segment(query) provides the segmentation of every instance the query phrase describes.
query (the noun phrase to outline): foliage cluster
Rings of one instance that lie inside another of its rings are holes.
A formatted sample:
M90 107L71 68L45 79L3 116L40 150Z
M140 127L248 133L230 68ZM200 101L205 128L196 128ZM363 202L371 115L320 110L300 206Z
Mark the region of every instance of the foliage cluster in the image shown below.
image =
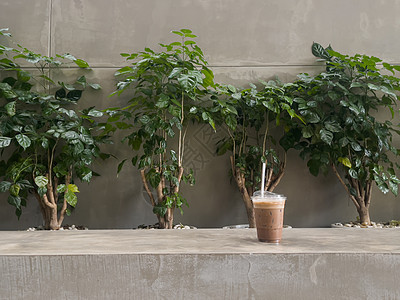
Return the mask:
M306 122L304 126L296 128L298 132L292 135L303 136L296 146L301 151L300 156L308 159L307 164L311 173L316 176L320 171L326 172L331 168L342 184L359 212L361 222L370 223L369 212L372 185L374 181L383 193L391 191L394 195L398 195L398 185L400 181L395 172L399 165L394 158L400 154L399 150L394 145L392 136L400 133L398 126L382 114L386 112L393 119L396 113L396 107L398 98L397 94L400 89L400 79L394 75L396 71L400 71L400 67L388 64L376 57L357 54L353 56L343 55L329 47L325 48L315 42L312 47L313 54L326 64L326 70L314 76L300 73L294 98L295 108Z
M132 149L140 153L132 157L132 164L141 169L142 181L153 207L153 212L157 215L161 228L171 228L173 223L173 213L175 208L182 210L182 205L187 205L187 200L179 193L181 181L190 184L194 183L193 171L184 169L184 151L186 134L189 126L195 122L206 122L215 129L215 123L208 108L216 98L214 87L214 75L208 67L202 51L193 39L197 36L187 29L172 32L181 40L167 44L159 44L164 51L156 52L146 47L144 51L130 54L126 53L121 54L130 64L118 70L116 74L120 79L114 94L129 93L129 100L127 106L108 109L109 118L105 128L108 133L122 128L130 131L124 139ZM119 165L119 172L126 160ZM152 189L156 190L156 195L152 194Z
M391 192L397 196L400 180L395 173L399 166L395 159L400 153L394 145L393 137L400 133L397 125L381 115L385 112L393 119L397 112L396 108L400 86L400 80L396 75L400 67L386 63L373 56L360 55L348 56L316 43L312 44L312 53L325 64L325 70L315 75L300 74L295 82L283 84L278 80L265 82L242 89L229 85L218 85L202 51L195 41L196 36L189 28L173 32L179 40L168 44L160 44L161 50L157 51L147 48L140 52L120 54L128 63L115 73L119 81L114 95L123 95L128 100L125 105L106 109L107 121L95 121L104 114L93 107L81 110L74 108L86 88L100 89L100 85L90 83L83 74L72 85L52 79L54 69L72 65L84 69L89 69L88 63L69 54L48 57L35 53L19 45L11 47L0 44L0 147L2 152L0 164L0 192L8 192L8 202L16 208L16 213L19 217L29 193L33 193L40 204L46 227L56 229L60 227L64 217L76 205L78 188L73 179L89 182L94 174L90 167L95 159L109 156L100 152L99 145L108 141L108 135L120 130L127 132L123 140L134 151L130 162L140 170L142 182L161 228L172 228L175 208L181 211L188 203L181 193L181 183L194 184L194 171L185 169L185 144L188 128L194 123L206 123L215 130L224 127L227 134L217 145L218 154L230 153L232 175L242 195L250 226L255 226L251 197L261 182L261 163L266 163L267 168L264 185L267 191L273 191L283 176L286 164L286 152L292 148L299 150L311 173L316 176L332 170L344 187L359 213L361 222L370 223L369 209L374 181L383 193ZM0 36L7 39L10 35L6 29L0 29ZM20 60L34 67L34 71L19 64ZM118 166L118 174L128 160L124 159Z
M103 114L93 107L79 111L74 107L81 98L85 88L100 89L100 85L87 82L86 77L81 75L72 85L60 81L56 82L51 78L53 69L71 63L81 68L88 68L88 63L69 54L48 57L33 52L19 45L14 48L0 45L0 68L3 78L0 83L0 146L1 150L0 173L1 177L0 191L9 193L8 202L15 207L17 216L21 215L22 207L26 205L28 194L33 193L39 202L46 228L59 229L64 217L76 205L78 188L74 183L74 179L78 178L84 182L89 182L93 175L91 167L93 160L101 155L99 145L107 138L96 133L96 118ZM34 66L34 72L20 65L19 60ZM1 35L9 36L8 32L2 28Z
M222 90L226 97L225 101L229 104L228 109L222 108L218 110L220 121L226 128L229 135L219 141L217 153L221 155L227 151L231 151L231 166L232 174L241 193L246 209L250 227L255 227L254 213L251 198L255 190L260 188L262 177L262 163L266 163L265 190L272 192L279 183L284 173L286 162L286 153L278 146L276 137L280 138L284 137L284 132L290 129L294 118L301 122L301 118L292 108L293 100L287 91L292 87L293 83L283 84L278 81L261 82L262 88L257 88L254 84L250 84L250 88L239 90L230 84ZM276 132L276 128L280 129L280 133ZM279 151L284 153L279 155Z

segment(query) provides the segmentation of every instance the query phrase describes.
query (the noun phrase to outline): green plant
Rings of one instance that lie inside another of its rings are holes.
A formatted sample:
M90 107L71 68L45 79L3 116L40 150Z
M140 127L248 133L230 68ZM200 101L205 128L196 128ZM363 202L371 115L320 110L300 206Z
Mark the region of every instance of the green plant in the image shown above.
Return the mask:
M325 48L315 42L312 47L312 53L322 61L326 62L326 70L314 76L303 74L299 75L297 96L294 100L301 116L306 120L307 125L297 129L297 136L302 136L303 140L297 144L297 148L301 149L301 156L308 159L307 164L311 173L316 176L322 171L326 172L331 168L336 176L344 187L348 195L359 213L361 223L370 224L369 208L370 208L372 186L374 181L383 193L391 191L394 195L398 195L398 185L400 181L394 171L400 166L393 158L400 154L399 150L395 148L392 138L394 134L399 134L398 126L379 116L377 112L381 114L386 110L394 117L396 112L395 108L398 97L395 93L400 90L399 80L395 75L400 68L383 62L377 57L362 55L349 56L333 51L331 47Z
M59 229L62 224L65 214L69 215L71 208L76 207L78 187L74 183L74 177L89 183L93 175L90 166L95 158L100 156L99 143L105 141L107 137L96 135L96 123L93 119L103 114L92 107L81 111L74 110L73 106L79 101L86 86L90 86L95 89L99 89L100 85L88 83L83 75L72 85L61 82L57 83L51 79L50 69L63 65L65 60L74 62L77 66L87 68L87 63L68 54L59 55L55 58L40 55L20 46L13 48L0 45L0 74L4 78L0 83L0 146L1 150L0 173L0 192L8 192L8 202L16 208L16 214L19 218L28 198L29 193L33 193L39 203L46 229ZM31 72L28 68L23 68L16 62L21 59L34 65L36 71ZM2 36L9 35L4 29L0 31Z
M266 83L259 89L252 83L248 89L238 90L233 85L227 85L223 93L228 96L224 101L220 100L215 102L220 107L216 110L222 123L229 134L218 142L217 152L220 156L227 151L231 151L231 171L241 194L245 206L250 227L255 227L255 217L251 197L256 189L260 189L262 177L262 163L266 163L265 190L272 192L279 183L283 176L286 163L286 151L280 151L284 153L279 156L279 147L275 137L281 138L291 125L293 117L301 120L291 107L293 100L287 92L292 83L282 84L276 81Z
M204 108L214 96L212 92L214 84L212 71L208 68L202 51L192 39L196 37L188 28L172 32L179 36L180 40L167 45L159 44L164 51L156 52L149 48L145 48L142 52L130 54L125 53L121 54L128 61L133 61L130 65L123 67L116 72L116 76L121 78L113 95L130 91L127 107L118 107L109 109L110 118L105 126L106 131L111 132L117 129L127 129L130 133L124 139L136 154L132 159L132 164L140 169L143 184L159 222L160 228L172 228L175 208L182 210L183 205L187 205L186 199L181 195L180 190L181 181L191 184L195 183L193 173L184 171L184 150L186 133L189 125L195 121L207 122L214 128L214 122L210 113ZM126 161L123 160L118 167L118 173ZM154 196L152 189L157 192Z

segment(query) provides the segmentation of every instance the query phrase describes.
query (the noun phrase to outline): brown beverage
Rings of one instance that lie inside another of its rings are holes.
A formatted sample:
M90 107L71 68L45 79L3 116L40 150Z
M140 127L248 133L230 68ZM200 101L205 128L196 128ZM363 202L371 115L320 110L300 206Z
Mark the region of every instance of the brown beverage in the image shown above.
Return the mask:
M286 198L281 196L265 196L264 197L258 196L252 198L253 202L258 239L262 242L275 243L279 243L282 237L283 220L284 212L284 207Z

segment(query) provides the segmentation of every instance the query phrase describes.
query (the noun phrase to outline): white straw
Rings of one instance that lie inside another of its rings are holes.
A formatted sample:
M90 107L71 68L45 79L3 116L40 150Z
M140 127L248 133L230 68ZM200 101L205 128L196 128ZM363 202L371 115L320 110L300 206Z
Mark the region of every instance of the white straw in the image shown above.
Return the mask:
M265 177L266 163L263 163L262 168L262 173L261 188L261 197L264 197L264 193L265 181Z

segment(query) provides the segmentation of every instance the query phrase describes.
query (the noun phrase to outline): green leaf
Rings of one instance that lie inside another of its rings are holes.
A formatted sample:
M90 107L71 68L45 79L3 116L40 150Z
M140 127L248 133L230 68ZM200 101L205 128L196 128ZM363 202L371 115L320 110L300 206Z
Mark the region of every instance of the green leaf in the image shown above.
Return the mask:
M7 181L4 181L0 182L0 192L5 192L9 190L12 184L12 183Z
M172 102L177 106L180 108L182 107L181 103L179 102L174 98L170 98L171 102Z
M150 120L149 116L145 115L142 115L139 119L140 122L145 125L146 124L147 124L152 120Z
M62 193L66 191L67 189L66 185L65 184L61 184L57 186L57 191L58 193Z
M79 192L78 187L74 184L68 184L67 189L72 192L75 193Z
M238 93L234 93L230 96L233 96L231 97L237 100L240 100L242 96L242 95L239 91Z
M232 150L233 147L232 142L229 138L228 140L224 141L222 144L220 143L217 148L217 154L218 156L223 155L229 150Z
M148 175L149 182L150 184L153 188L157 188L161 180L161 177L159 173L155 171L154 172L150 172L146 175Z
M333 138L333 133L327 130L323 129L320 130L321 140L324 142L329 145L331 145Z
M31 140L26 135L22 134L17 134L15 137L17 141L24 149L25 151L31 144Z
M358 175L357 171L353 169L349 169L348 172L351 177L355 179L358 179Z
M9 99L17 98L18 96L12 89L10 85L8 83L2 82L0 84L0 91L1 91L0 95L3 94L4 98Z
M228 85L227 87L230 92L235 93L236 93L236 88L232 85Z
M47 187L39 187L38 189L38 193L42 198L47 192Z
M93 177L93 173L89 168L85 168L84 173L81 174L81 180L84 182L90 182L91 178Z
M82 90L73 90L67 93L66 98L72 101L77 101L81 98L82 94Z
M31 183L27 180L24 179L17 182L19 184L21 188L26 189L30 189L34 188Z
M339 142L339 146L342 148L348 145L349 141L346 137L344 137L340 139Z
M310 173L315 176L318 176L319 171L321 164L319 160L314 160L312 159L307 162L307 165L309 168Z
M76 83L81 85L85 88L87 83L86 81L86 77L84 76L80 76L76 81Z
M34 180L36 185L41 188L42 188L46 187L48 183L48 179L44 176L36 176Z
M161 94L157 102L156 101L156 106L159 108L165 108L169 106L169 97L167 95L163 94Z
M203 81L205 86L207 87L210 86L214 86L214 76L213 72L209 69L204 67L201 72L202 72L205 77Z
M19 196L9 195L7 201L8 199L8 203L13 206L17 208L18 209L22 208L21 207L21 198Z
M95 109L91 109L88 113L89 116L96 117L101 117L103 116L103 112L100 111Z
M8 103L4 106L6 110L8 115L10 116L14 116L16 113L16 102L14 101Z
M59 55L58 57L66 59L73 61L76 60L76 57L68 53L67 53L63 55Z
M80 139L79 138L79 134L77 132L73 131L67 131L62 134L62 137L68 140Z
M169 106L168 110L169 112L172 116L177 117L179 118L181 115L181 109L179 107L175 106Z
M225 122L227 126L233 130L235 129L237 125L237 121L236 117L230 114L225 117Z
M178 31L171 31L171 32L180 36L184 36L184 34Z
M396 196L398 195L398 184L397 184L394 182L390 180L389 183L389 188L392 193Z
M165 215L167 211L167 207L161 206L162 205L157 205L153 207L153 213L157 215L157 216L161 216L161 217Z
M8 137L0 137L0 148L4 148L9 146L11 142L12 139Z
M77 59L75 60L74 61L74 62L78 67L83 68L89 68L89 64L85 61L81 59Z
M362 150L361 146L357 143L355 142L351 142L351 146L353 150L358 152L361 151L362 151Z
M302 136L305 138L309 138L313 136L313 130L311 126L305 126L307 127L303 127L302 132Z
M123 161L119 163L117 171L117 174L119 174L122 169L122 168L124 165L127 159L124 159Z
M65 193L64 196L68 204L72 206L73 207L75 207L77 203L77 197L74 192L68 189Z
M88 85L95 90L100 90L101 89L101 85L99 84L89 83Z
M192 33L192 31L188 29L181 29L180 31L183 33L188 34Z
M364 83L358 82L352 82L350 86L350 88L362 88L366 85Z
M19 81L24 82L26 82L30 80L31 76L32 75L28 72L21 70L20 69L17 73L17 77Z
M177 162L177 155L175 151L174 150L170 150L171 159L175 162Z
M135 166L136 166L138 160L138 156L137 155L133 157L131 161L132 165Z
M183 68L175 67L177 68L174 68L171 72L168 77L170 79L175 77L180 74L183 70Z
M303 111L301 112L304 117L305 117L306 121L306 122L313 123L318 123L320 122L320 118L318 114L310 111Z
M75 111L73 110L68 110L63 108L59 108L58 110L60 113L64 113L65 114L69 117L72 118L77 119L78 117Z
M312 45L312 54L317 57L320 58L327 60L329 60L331 57L329 53L319 44L315 42Z
M120 68L120 69L116 71L114 75L116 76L130 73L133 71L131 67L127 66L126 66L122 68Z
M13 196L18 196L21 188L18 184L13 184L12 186L11 184L10 190L10 194Z
M60 89L56 91L55 95L56 99L61 99L66 97L66 92L64 88L60 88Z
M351 162L350 161L347 157L340 157L339 156L338 161L341 163L345 166L349 168L353 167L352 166Z
M341 132L342 130L341 126L336 122L334 121L327 121L329 122L325 122L325 124L324 124L326 129L332 132Z
M382 193L387 194L385 193L389 192L389 189L387 184L381 180L376 180L376 177L375 180L379 189L380 189Z
M43 74L39 76L39 77L44 79L49 82L55 85L56 83L49 77Z

